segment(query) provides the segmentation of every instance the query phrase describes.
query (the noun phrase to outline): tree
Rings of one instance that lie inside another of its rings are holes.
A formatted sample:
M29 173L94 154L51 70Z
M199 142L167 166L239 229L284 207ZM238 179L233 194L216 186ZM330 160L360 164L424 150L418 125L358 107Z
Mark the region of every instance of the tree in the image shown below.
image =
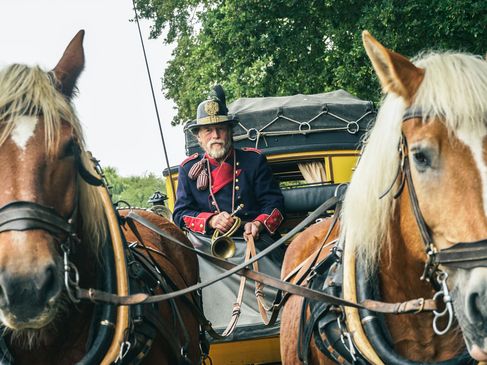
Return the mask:
M218 0L214 1L200 0L137 0L136 5L141 16L153 20L151 36L158 36L165 27L169 30L164 42L176 42L177 46L162 79L165 95L175 101L179 112L172 123L180 123L194 118L197 104L206 97L207 91L217 81L225 87L228 101L240 97L287 95L298 93L319 93L342 88L362 98L377 101L380 97L379 85L363 49L361 35L362 29L367 29L388 47L408 56L413 56L423 49L454 49L483 55L487 48L487 2L480 0L418 0L414 1L392 0Z
M149 198L157 191L165 193L165 183L162 179L151 173L142 177L138 176L121 177L115 168L111 167L106 167L104 171L111 190L112 198L113 202L122 201L128 202L130 206L146 208L150 206L148 202Z

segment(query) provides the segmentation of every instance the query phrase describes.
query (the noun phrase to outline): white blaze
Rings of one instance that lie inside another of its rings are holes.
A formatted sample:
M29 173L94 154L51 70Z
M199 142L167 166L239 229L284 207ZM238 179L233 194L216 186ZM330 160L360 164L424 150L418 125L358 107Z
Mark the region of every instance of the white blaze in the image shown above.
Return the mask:
M484 160L483 155L483 142L486 135L485 131L479 135L475 135L471 132L464 133L463 131L459 131L458 134L459 139L463 142L470 148L480 174L482 185L482 193L484 212L487 217L487 166Z
M11 138L17 145L20 149L25 150L26 147L29 140L34 134L34 133L38 120L37 116L21 116L16 120L14 129L11 134Z

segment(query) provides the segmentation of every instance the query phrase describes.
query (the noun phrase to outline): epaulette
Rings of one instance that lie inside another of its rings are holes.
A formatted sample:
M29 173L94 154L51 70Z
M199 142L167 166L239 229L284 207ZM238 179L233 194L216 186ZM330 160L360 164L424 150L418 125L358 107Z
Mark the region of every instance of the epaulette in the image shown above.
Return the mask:
M195 153L191 155L186 158L180 165L181 167L183 166L190 161L191 161L197 158L199 154L197 153Z
M260 154L262 154L261 150L256 148L246 147L242 147L244 148L240 148L244 151L248 151L253 152Z

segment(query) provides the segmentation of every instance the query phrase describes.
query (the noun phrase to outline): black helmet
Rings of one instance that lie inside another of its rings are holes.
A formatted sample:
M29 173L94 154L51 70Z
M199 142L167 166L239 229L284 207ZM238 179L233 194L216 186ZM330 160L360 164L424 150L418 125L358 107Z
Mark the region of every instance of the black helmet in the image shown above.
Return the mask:
M197 110L197 115L196 120L189 123L185 128L196 134L200 126L207 126L225 124L234 126L238 122L233 117L228 115L228 110L226 104L226 100L224 91L221 85L215 85L207 100L204 101L199 104Z

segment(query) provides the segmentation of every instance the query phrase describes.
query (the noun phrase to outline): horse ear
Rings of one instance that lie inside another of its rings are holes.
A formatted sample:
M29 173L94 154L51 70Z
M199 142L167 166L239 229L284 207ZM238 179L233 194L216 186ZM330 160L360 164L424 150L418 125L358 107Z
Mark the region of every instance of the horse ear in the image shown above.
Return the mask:
M71 41L67 47L58 63L53 70L57 80L60 82L60 86L61 92L71 99L78 78L84 67L84 53L83 46L84 30L80 30Z
M386 48L380 43L367 31L363 31L362 36L364 46L368 56L371 61L377 75L381 83L384 92L392 92L404 98L407 102L411 103L416 92L424 77L424 69L417 67L405 57Z

